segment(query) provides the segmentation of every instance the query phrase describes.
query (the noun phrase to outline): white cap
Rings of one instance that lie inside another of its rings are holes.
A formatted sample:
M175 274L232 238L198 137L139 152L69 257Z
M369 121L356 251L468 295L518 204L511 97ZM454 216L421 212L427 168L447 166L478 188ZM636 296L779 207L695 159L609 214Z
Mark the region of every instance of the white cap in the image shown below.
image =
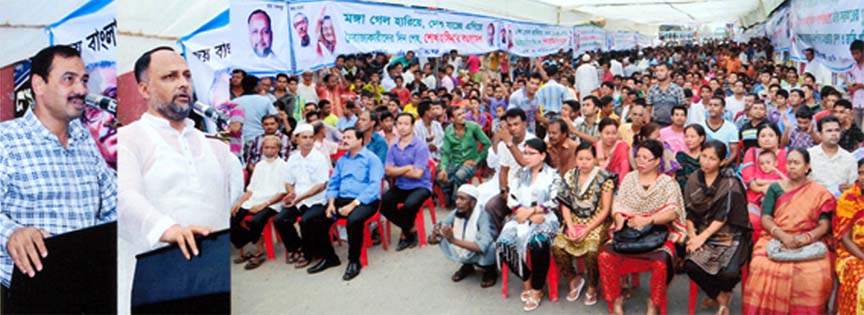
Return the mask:
M582 58L580 59L584 62L589 62L591 59L590 54L589 56L586 52L586 54L583 54Z
M464 184L459 187L459 188L457 192L460 192L468 195L474 198L475 199L477 199L479 194L478 189L474 186L470 184Z
M310 124L304 123L297 125L297 126L293 132L293 135L298 135L304 132L310 132L310 133L314 132L313 126Z

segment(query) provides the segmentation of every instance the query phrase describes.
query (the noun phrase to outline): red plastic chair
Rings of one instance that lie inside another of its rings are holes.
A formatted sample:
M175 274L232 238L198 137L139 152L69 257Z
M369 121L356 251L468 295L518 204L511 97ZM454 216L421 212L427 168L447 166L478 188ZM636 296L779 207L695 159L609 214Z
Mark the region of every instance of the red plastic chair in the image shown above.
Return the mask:
M550 253L550 263L549 270L547 274L547 283L548 297L551 302L558 302L559 272L555 260ZM502 271L502 295L504 299L508 299L508 285L509 273L507 264L502 263L501 273ZM527 260L530 268L530 255Z
M273 224L274 217L271 217L266 224L263 230L262 234L265 247L267 254L268 260L275 260L275 255L273 238L273 234L275 231ZM245 217L243 223L244 224L252 219L253 215L250 214ZM242 247L239 251L241 257L243 254L243 250Z
M631 274L631 280L633 288L638 288L639 284L639 280L638 273L649 272L651 271L651 265L647 263L647 260L643 259L625 257L620 269L619 273L623 275ZM663 292L664 291L662 302L659 306L660 315L667 315L667 298L666 293L669 285L664 282ZM612 314L614 306L612 302L608 303L608 312Z
M433 225L437 224L434 201L431 195L423 203L415 218L415 228L416 226L419 242L419 246L423 247L427 246L427 242L425 234L425 218L422 211L424 207L428 209ZM391 224L390 220L387 220L386 231L386 241L389 245L391 241ZM436 172L436 166L434 160L430 159L428 162L428 167L433 177ZM397 208L403 207L402 203L397 204Z
M694 315L695 313L698 294L699 289L697 284L692 280L690 280L689 302L688 307L688 315ZM749 267L749 263L744 265L741 271L742 275L740 283L741 285L741 290L742 300L743 302L744 290L745 289L744 284L746 282L748 275ZM744 306L742 301L742 313L744 313Z

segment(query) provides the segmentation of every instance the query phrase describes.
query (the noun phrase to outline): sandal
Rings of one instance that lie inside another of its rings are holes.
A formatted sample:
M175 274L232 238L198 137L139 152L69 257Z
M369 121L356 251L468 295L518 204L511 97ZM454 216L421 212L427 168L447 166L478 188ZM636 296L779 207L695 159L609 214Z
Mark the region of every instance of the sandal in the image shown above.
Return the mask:
M252 258L254 255L253 253L249 252L246 253L234 259L233 262L236 264L240 264L245 262Z
M580 277L580 281L579 284L574 287L573 284L573 280L570 281L570 286L571 288L569 292L566 297L566 300L572 302L578 300L584 287L586 283L585 279Z
M250 270L255 269L262 265L266 260L266 258L262 256L264 255L262 254L250 258L246 265L244 267L245 270Z
M719 315L726 315L726 312L723 311L730 311L729 314L731 314L731 311L727 305L720 305L718 309L716 314ZM729 305L733 304L732 303L733 296L731 294L727 303Z
M529 295L529 296L523 307L523 310L527 312L533 311L533 310L537 309L540 305L542 297L542 292L541 292L539 297L534 297L533 295Z
M458 282L462 280L474 272L474 267L471 265L464 265L452 275L451 280L454 282Z
M609 314L614 315L624 315L624 302L622 299L622 303L620 307L620 311L614 311L615 307L616 309L615 302L614 300L612 303L613 311Z
M653 314L658 314L659 311L659 307L654 305L650 298L647 301L646 310L646 314L652 314L651 310L654 310Z
M300 257L302 257L300 253L298 252L288 252L287 258L286 259L286 263L289 264L293 264L297 263Z
M528 300L530 296L530 290L525 290L527 291L523 291L520 295L520 299L523 303L528 301Z
M498 276L496 271L487 271L483 273L483 274L481 282L481 288L487 288L495 285L497 281Z
M711 297L707 297L703 299L701 305L704 309L711 309L715 308L719 306L718 302L714 299L709 298Z
M598 300L597 297L598 297L597 292L592 293L586 292L584 301L584 305L589 306L594 305L596 304Z
M302 268L306 267L311 264L311 261L306 259L304 256L300 255L295 264L295 268L299 269Z

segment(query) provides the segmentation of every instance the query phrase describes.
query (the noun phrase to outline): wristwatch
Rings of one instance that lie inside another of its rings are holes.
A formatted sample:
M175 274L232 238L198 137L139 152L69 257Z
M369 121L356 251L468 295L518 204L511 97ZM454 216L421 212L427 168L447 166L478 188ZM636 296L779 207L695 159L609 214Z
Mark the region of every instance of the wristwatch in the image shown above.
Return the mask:
M510 142L505 143L505 145L507 148L511 148L514 144L511 140Z
M353 203L355 207L361 205L361 202L359 200L355 199L352 203Z

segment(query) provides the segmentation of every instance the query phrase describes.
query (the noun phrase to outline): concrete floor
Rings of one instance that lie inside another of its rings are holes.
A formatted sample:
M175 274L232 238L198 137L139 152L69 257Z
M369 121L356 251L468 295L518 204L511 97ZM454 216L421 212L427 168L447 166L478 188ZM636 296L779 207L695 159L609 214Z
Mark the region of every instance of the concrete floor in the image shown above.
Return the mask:
M509 278L510 295L508 299L502 299L500 280L495 287L480 289L480 271L458 283L451 282L450 277L460 265L444 258L437 246L419 247L396 253L393 249L400 229L393 227L394 244L385 252L380 245L368 249L369 266L362 269L361 274L351 281L345 282L341 278L347 263L347 243L335 248L343 263L313 276L286 263L281 245L276 246L276 259L268 261L257 269L249 271L243 269L243 265L232 265L232 313L237 314L485 314L514 314L523 313L518 296L522 284L512 273ZM581 300L569 303L564 297L567 292L566 281L560 281L559 302L550 302L545 296L540 307L532 313L541 314L606 314L607 304L602 299L594 306L584 306ZM685 275L676 275L668 291L668 314L686 314L689 294L689 278ZM645 314L650 274L641 274L641 286L633 292L633 296L625 305L626 314ZM740 286L734 291L732 314L741 314ZM715 310L702 309L697 305L697 314L713 314ZM439 207L436 212L438 218L444 218L448 212ZM427 226L432 225L427 212ZM232 258L238 254L234 250Z

